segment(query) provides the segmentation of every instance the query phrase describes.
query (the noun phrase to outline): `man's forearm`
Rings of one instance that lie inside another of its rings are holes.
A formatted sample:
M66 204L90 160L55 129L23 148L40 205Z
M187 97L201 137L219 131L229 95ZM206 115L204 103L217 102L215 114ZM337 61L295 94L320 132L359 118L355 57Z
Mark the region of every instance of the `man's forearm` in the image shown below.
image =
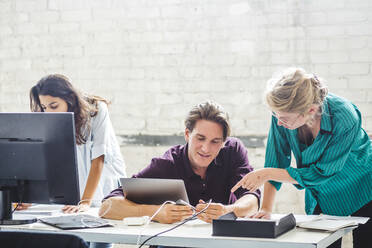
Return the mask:
M226 206L227 210L227 212L234 212L235 215L239 217L244 217L254 213L257 212L258 208L259 208L258 204L259 202L257 196L252 194L248 194L243 196L234 203L234 204Z

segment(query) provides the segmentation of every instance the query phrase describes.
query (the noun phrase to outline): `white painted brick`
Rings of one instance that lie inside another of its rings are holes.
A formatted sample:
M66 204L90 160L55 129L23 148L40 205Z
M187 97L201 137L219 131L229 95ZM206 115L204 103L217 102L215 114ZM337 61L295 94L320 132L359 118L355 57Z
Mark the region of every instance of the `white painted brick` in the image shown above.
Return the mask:
M9 48L5 49L0 49L0 59L11 59L20 57L21 53L21 52L20 48Z
M312 52L310 55L311 62L315 64L320 63L325 63L329 64L334 63L343 63L348 62L349 58L349 56L347 52L343 52L339 51L341 52Z
M98 43L92 42L88 44L87 43L84 47L84 52L85 56L95 56L99 55L104 56L110 56L118 54L122 49L118 44L113 44L109 42L103 43Z
M45 24L39 24L37 25L33 23L25 23L21 25L19 25L15 28L15 32L18 34L22 35L31 34L47 34L48 32L48 26Z
M34 11L30 13L30 22L35 23L51 23L56 22L58 21L60 16L59 12L55 11L40 11L36 12Z
M53 10L67 10L84 9L90 6L89 5L90 0L48 0L48 9Z
M372 79L371 75L367 75L369 76L355 76L350 79L350 81L349 85L350 89L372 89Z
M289 18L287 14L285 13L274 13L272 14L268 14L264 16L268 19L268 24L271 26L288 26L289 22Z
M133 33L129 33L129 35L128 40L131 42L141 42L145 40L148 42L159 42L163 40L163 36L161 33L155 32L145 32L141 33L137 32L131 32Z
M235 56L228 54L222 54L218 55L208 55L204 57L204 61L203 59L205 65L233 65L235 61Z
M120 68L115 68L110 72L110 76L117 79L123 78L121 79L136 79L136 80L145 78L145 69L141 68L133 68L129 67L129 68L124 67L122 68L118 67Z
M64 61L59 58L52 58L48 57L46 58L42 58L34 59L32 62L32 68L35 69L58 69L63 68L64 64Z
M11 59L7 59L3 61L2 62L1 70L8 71L16 71L24 69L30 69L31 65L31 60L27 59L15 59L17 60Z
M328 17L328 22L329 24L340 23L345 24L343 23L358 22L363 22L367 20L367 16L365 12L364 14L363 12L359 10L357 11L345 11L329 12L327 13Z
M361 103L356 104L361 113L363 113L363 116L367 118L372 117L371 105L367 103L363 102L359 102Z
M20 0L16 0L15 3L16 11L23 12L29 12L42 10L46 10L47 8L47 0L32 0L26 1Z
M328 87L330 91L333 91L333 89L347 89L348 87L349 78L347 77L340 76L338 77L327 77L325 80Z
M94 9L93 12L93 20L112 20L119 19L123 17L125 17L125 11L120 9Z
M343 75L365 75L369 73L369 65L365 63L366 64L360 63L356 63L352 64L331 64L330 67L330 73L334 74Z
M155 43L157 44L152 44L150 48L150 52L154 54L182 54L184 53L186 48L186 44L178 43L167 43L169 44L163 43Z
M231 52L244 53L252 54L253 56L255 49L256 45L255 42L251 41L233 41L235 42L231 42L230 46Z
M368 91L367 100L367 102L372 103L372 91Z
M179 70L179 74L181 78L192 79L197 79L202 77L203 75L203 68L197 67L184 67Z
M183 99L183 97L179 94L169 93L163 94L159 93L161 94L157 94L153 100L154 102L154 104L159 104L161 105L166 104L164 105L170 104L174 104L181 103Z
M53 47L51 50L51 55L57 56L70 57L79 57L83 55L83 48L80 46L64 46L60 47Z
M95 56L91 58L94 62L94 65L99 68L102 67L109 67L113 68L115 67L119 67L123 68L124 67L130 67L131 63L131 59L124 56L117 55L115 56L108 57L106 56Z
M295 26L300 25L313 26L318 25L322 25L326 24L327 20L327 16L326 13L322 12L304 12L306 13L301 13L298 15L289 15L289 25L293 25Z
M77 23L56 23L52 24L49 24L49 31L51 34L64 33L69 33L70 35L74 32L78 32L79 30L79 24Z
M279 39L300 39L305 37L305 30L303 27L299 26L300 27L287 27L275 28L271 28L271 27L267 29L270 38L274 40Z
M147 122L147 127L149 130L153 130L155 132L160 135L163 134L180 134L184 129L183 121L167 118L149 118Z
M143 133L146 127L146 121L142 118L135 118L130 116L124 115L118 115L112 118L114 123L115 120L115 123L120 123L120 126L116 129L118 134L122 133L129 134L134 134Z
M318 37L322 38L326 37L343 36L345 33L345 29L342 25L338 26L336 25L330 26L332 25L328 25L324 26L318 26L308 27L307 30L307 35L309 35L311 37Z
M8 36L9 37L13 32L12 28L9 26L2 26L4 27L0 27L0 34L2 37L3 40L5 36Z
M310 51L324 51L328 49L328 42L329 41L320 39L321 40L310 40L306 41L307 46Z
M277 51L281 52L283 51L287 51L289 47L288 41L271 41L270 44L269 50L272 51Z
M179 76L177 70L173 68L170 67L166 68L160 67L162 68L159 67L155 68L146 68L145 71L145 78L150 79L170 79L177 80Z
M7 13L11 12L12 8L13 10L12 5L12 1L2 1L4 2L0 2L0 13Z
M184 102L184 107L183 107L185 111L182 112L184 112L184 116L186 116L187 112L194 106L199 103L204 102L208 100L211 100L211 97L209 93L205 93L198 92L194 93L185 93L183 94Z
M105 31L113 29L114 25L114 22L111 20L96 20L92 21L84 22L79 23L81 24L81 30L83 33L87 33L87 32L91 33L102 32L100 31Z
M24 23L28 21L29 19L29 14L27 13L1 13L0 18L0 23L3 25L7 24L10 25L15 25L15 23L19 24L20 23Z
M352 52L350 56L351 56L351 61L354 62L370 62L372 58L372 49L359 49L357 50Z
M360 103L366 101L366 91L359 89L332 89L332 92L349 100L353 102L354 103Z
M165 41L168 42L181 42L189 39L190 38L190 34L189 32L181 31L176 31L174 32L164 32L163 35Z
M143 6L138 6L136 7L132 7L128 9L125 10L125 15L129 17L130 18L156 18L160 17L160 9L158 8L152 7L148 7L144 8Z
M372 35L371 25L369 24L365 24L357 23L359 24L352 25L348 25L346 28L346 34L350 36L367 35Z
M89 10L72 10L70 11L66 11L62 12L61 16L61 20L64 22L74 22L83 21L87 21L91 20L91 11Z

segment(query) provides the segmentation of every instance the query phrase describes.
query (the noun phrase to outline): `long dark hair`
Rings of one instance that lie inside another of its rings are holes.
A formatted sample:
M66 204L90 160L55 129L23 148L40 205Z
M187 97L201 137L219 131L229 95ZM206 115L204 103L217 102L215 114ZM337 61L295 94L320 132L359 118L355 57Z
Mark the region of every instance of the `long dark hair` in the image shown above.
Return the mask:
M97 115L98 111L98 101L102 101L109 105L108 101L101 97L90 95L83 95L76 89L72 85L70 81L66 76L58 74L52 74L46 76L39 80L37 84L30 89L30 108L32 112L44 112L40 102L39 95L48 95L54 97L58 97L64 100L68 106L68 112L74 112L76 135L76 142L78 145L85 144L91 129L90 122L91 118Z

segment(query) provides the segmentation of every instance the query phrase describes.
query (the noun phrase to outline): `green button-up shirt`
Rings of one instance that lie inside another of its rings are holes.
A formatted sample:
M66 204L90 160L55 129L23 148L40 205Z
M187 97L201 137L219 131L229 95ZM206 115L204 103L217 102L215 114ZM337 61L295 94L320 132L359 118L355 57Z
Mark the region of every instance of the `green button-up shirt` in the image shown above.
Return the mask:
M357 107L347 100L329 93L324 102L321 120L320 132L310 146L300 143L298 136L298 130L290 130L277 125L277 119L273 116L268 138L265 159L265 167L282 168L286 169L291 177L299 183L294 186L300 189L305 188L305 209L307 214L312 214L318 203L323 213L335 215L350 215L372 200L372 142L361 126L361 115ZM297 163L297 168L290 167L292 151ZM279 191L281 183L270 181Z

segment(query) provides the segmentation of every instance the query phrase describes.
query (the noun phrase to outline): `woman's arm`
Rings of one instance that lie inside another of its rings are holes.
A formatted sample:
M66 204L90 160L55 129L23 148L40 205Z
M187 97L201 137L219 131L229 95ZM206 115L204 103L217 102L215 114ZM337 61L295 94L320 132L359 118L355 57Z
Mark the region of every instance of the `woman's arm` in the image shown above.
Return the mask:
M98 186L99 182L102 172L104 164L104 155L102 155L92 160L90 169L86 185L80 204L77 206L68 205L63 208L63 212L67 213L71 213L81 211L83 211L90 207L95 192Z
M265 183L270 180L278 182L284 182L296 184L298 183L295 179L290 176L286 169L274 168L263 168L251 172L246 175L233 187L231 191L233 192L239 188L240 186L247 189L252 192L256 190Z

